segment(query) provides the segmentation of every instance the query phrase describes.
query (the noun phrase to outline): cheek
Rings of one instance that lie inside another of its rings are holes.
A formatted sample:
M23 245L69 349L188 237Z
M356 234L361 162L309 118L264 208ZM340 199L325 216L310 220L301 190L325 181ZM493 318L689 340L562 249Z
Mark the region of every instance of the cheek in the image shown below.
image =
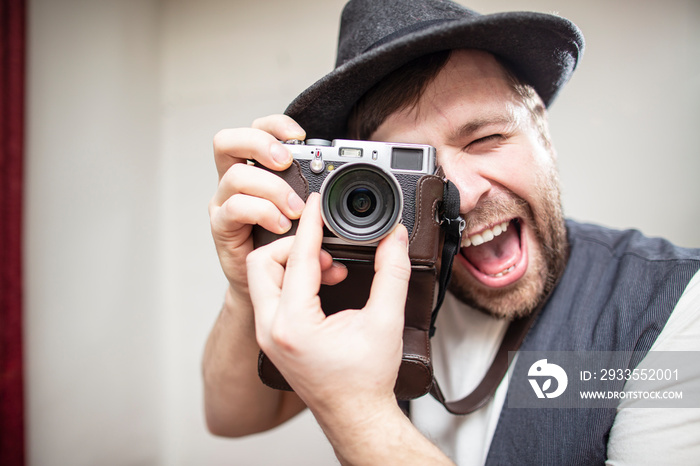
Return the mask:
M500 167L500 182L509 189L530 203L534 203L543 176L555 169L555 161L551 154L540 144L527 138L519 144L514 144L502 153L498 163Z
M493 182L503 186L528 202L532 202L536 192L539 178L545 167L539 155L528 147L516 146L514 145L506 148L498 154L493 154L488 162L488 170L484 169L484 175Z

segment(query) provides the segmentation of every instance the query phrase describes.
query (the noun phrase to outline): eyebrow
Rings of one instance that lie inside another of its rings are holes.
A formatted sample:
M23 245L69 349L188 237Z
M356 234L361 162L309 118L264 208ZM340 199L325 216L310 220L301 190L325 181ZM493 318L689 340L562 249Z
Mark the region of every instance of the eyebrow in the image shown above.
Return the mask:
M454 131L453 135L453 139L463 139L471 136L486 127L493 126L501 126L512 127L518 124L518 118L510 112L509 113L479 117L466 123Z

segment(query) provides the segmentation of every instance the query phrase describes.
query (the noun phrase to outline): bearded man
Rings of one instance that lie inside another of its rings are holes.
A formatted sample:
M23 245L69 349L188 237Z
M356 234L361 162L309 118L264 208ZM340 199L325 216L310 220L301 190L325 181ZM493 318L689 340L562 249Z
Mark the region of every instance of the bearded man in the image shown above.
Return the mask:
M583 37L574 24L560 17L533 13L507 13L483 16L451 2L436 0L370 2L351 0L343 12L336 69L300 95L283 114L261 118L249 129L222 130L213 141L220 183L210 206L212 229L221 264L230 283L225 304L208 342L203 364L208 428L218 435L239 436L274 428L308 406L318 421L343 464L599 464L614 460L693 459L700 445L692 433L700 424L697 409L683 412L568 408L508 409L509 379L501 374L484 400L467 406L446 400L466 400L484 384L514 322L527 322L519 351L632 352L643 355L652 350L697 350L700 253L631 232L618 232L564 220L560 203L555 151L549 136L546 109L573 72L583 50ZM280 141L308 137L345 138L432 145L445 175L459 190L460 212L466 223L452 271L450 290L440 312L431 348L436 382L432 396L411 400L406 417L393 396L402 352L403 318L411 266L407 253L410 238L402 224L380 242L376 252L374 280L366 306L325 316L318 294L321 283L333 285L345 280L347 270L322 249L323 226L317 193L304 202L282 178L245 161L254 160L272 170L285 170L292 162L290 152ZM279 392L262 385L256 373L260 348L273 361L295 392ZM300 216L297 234L253 251L252 224L283 235ZM517 361L511 371L528 371Z

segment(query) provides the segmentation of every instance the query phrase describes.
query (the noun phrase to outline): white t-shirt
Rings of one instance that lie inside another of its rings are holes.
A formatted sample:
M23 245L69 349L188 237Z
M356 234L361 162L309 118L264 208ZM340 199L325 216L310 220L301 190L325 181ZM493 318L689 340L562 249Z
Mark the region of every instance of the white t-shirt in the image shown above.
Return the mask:
M435 376L447 401L464 398L476 388L489 367L507 328L507 322L493 318L466 306L448 294L438 317L436 326L439 330L432 340L432 355ZM630 408L619 409L610 433L607 465L665 464L698 464L700 457L700 408L633 408L631 403ZM493 399L474 413L462 416L452 415L438 402L428 395L411 402L411 418L415 426L458 465L481 465L485 462L507 392L508 373L497 389ZM700 351L700 271L688 284L667 323L652 347L650 351ZM697 377L700 384L700 362ZM634 386L628 382L627 389Z

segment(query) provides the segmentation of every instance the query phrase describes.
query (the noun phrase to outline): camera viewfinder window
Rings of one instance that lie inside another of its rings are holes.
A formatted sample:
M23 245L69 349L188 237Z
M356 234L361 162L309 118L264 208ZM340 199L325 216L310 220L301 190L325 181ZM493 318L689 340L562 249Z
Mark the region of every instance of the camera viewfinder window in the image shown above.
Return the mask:
M339 149L339 155L343 157L349 157L358 158L362 157L362 149L358 148L348 148L344 147Z
M399 148L392 148L392 154L391 165L392 169L401 170L415 170L420 171L423 167L423 149Z

